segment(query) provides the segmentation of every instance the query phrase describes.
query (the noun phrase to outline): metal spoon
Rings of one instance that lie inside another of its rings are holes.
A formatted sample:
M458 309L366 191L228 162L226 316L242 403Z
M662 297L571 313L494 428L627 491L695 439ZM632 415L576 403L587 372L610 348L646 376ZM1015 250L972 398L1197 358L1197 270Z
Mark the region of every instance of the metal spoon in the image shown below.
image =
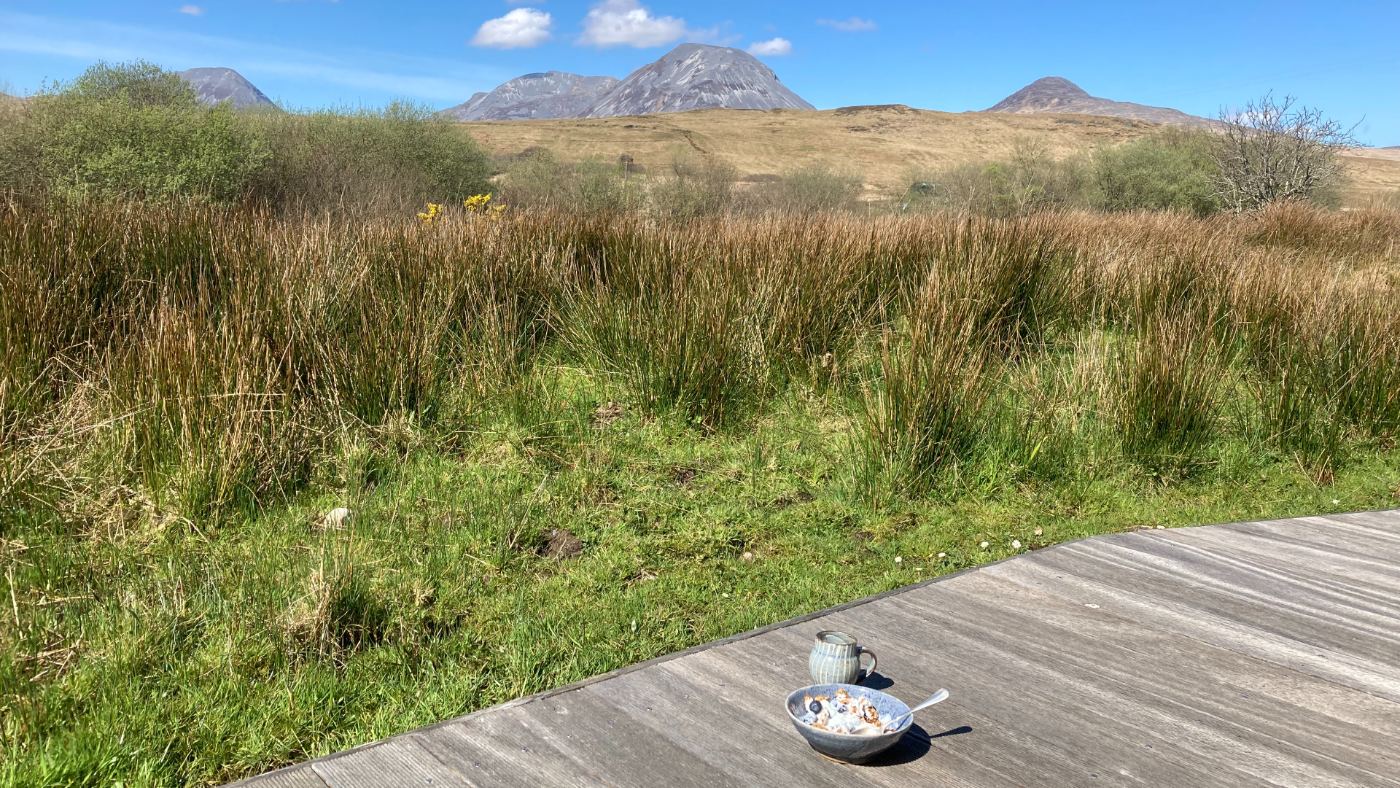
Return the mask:
M890 732L899 728L905 719L910 716L915 712L928 708L947 699L951 695L947 689L940 689L927 699L919 704L913 707L907 712L889 723L885 725L882 732Z

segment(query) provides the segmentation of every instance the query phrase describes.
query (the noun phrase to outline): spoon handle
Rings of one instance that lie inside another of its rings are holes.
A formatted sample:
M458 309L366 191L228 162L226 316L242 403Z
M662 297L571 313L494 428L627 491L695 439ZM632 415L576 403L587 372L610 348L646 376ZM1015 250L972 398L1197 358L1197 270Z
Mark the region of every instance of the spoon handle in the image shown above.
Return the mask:
M906 718L912 716L913 713L930 707L947 699L950 695L949 691L945 688L940 689L927 699L912 708L907 712L884 726L884 731L889 731L898 728Z

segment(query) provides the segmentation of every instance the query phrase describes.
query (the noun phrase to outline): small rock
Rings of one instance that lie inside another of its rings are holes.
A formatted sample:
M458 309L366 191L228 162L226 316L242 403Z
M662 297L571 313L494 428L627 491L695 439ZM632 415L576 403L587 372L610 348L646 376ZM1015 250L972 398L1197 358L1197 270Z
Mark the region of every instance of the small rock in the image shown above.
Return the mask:
M566 529L555 528L550 530L546 536L546 540L540 552L543 556L560 560L572 557L581 553L583 549L583 544L576 536Z
M989 545L989 541L982 541L979 545L980 548L984 550L988 549Z
M946 558L948 553L944 552L940 552L937 554L937 558L942 559Z
M352 512L348 508L342 507L337 507L328 512L324 517L322 521L323 527L328 530L344 530L348 523L352 517Z

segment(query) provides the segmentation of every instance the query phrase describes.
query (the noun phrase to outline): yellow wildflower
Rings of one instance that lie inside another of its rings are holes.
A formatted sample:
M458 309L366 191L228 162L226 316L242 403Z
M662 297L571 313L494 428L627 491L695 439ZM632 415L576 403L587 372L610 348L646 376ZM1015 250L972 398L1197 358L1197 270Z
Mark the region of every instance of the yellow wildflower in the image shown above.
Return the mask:
M490 212L500 213L505 207L501 205L491 205L492 194L488 193L486 194L481 194L470 197L464 201L463 205L468 213L477 214L484 214Z
M426 211L417 213L417 217L424 225L432 225L439 217L443 208L442 204L427 202Z

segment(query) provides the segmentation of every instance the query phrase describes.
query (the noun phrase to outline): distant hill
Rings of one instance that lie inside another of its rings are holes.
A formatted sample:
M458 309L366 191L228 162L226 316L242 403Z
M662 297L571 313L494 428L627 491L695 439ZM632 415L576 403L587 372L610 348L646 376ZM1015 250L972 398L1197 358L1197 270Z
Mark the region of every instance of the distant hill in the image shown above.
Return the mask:
M180 72L179 76L193 87L199 100L205 104L212 105L227 101L236 109L276 108L275 104L255 86L235 70L227 68L213 67L211 68L194 68Z
M477 93L465 103L444 110L439 114L459 120L506 120L571 118L582 117L610 91L619 84L619 80L609 76L584 76L557 71L532 73L507 81L489 92Z
M593 118L679 112L702 109L782 109L813 110L813 106L782 84L772 70L748 53L734 48L683 43L656 61L634 71L621 81L611 77L591 77L555 71L527 74L509 81L488 92L478 93L462 104L444 110L439 114L463 121Z
M656 61L633 72L587 113L589 118L654 114L704 109L780 109L813 110L813 106L783 85L773 71L747 52L731 48L696 44L682 44Z
M623 156L648 171L665 171L680 148L735 167L742 183L769 181L797 168L816 165L861 178L868 196L898 196L908 188L911 178L936 173L949 167L1010 157L1026 140L1033 140L1055 157L1085 153L1148 136L1162 126L1134 119L1086 115L1021 114L981 112L945 113L888 105L805 112L764 112L717 110L611 118L462 123L463 129L490 153L506 159L537 148L547 149L564 161L615 160ZM1359 198L1400 189L1400 150L1356 149L1345 153L1351 180L1349 192Z
M1126 118L1156 123L1183 126L1206 126L1214 122L1173 109L1119 101L1092 96L1077 85L1063 77L1051 76L1039 79L1022 88L991 107L986 111L1019 114L1052 113L1094 115Z

